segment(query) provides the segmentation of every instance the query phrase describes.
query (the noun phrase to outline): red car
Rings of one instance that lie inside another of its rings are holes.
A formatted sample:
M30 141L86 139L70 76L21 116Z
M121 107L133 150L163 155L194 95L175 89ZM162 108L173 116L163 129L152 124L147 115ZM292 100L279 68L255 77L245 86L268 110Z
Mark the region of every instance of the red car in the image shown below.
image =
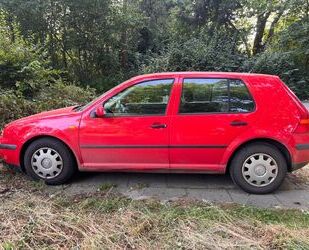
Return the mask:
M49 184L61 184L69 180L77 169L81 171L125 171L211 173L223 174L229 171L234 182L247 192L260 194L272 192L279 187L287 173L304 166L309 162L309 113L297 98L277 76L255 74L233 73L184 72L182 73L164 73L144 75L133 78L119 85L85 106L71 107L42 113L18 120L7 125L2 132L0 138L0 156L9 164L18 166L35 179L43 179Z

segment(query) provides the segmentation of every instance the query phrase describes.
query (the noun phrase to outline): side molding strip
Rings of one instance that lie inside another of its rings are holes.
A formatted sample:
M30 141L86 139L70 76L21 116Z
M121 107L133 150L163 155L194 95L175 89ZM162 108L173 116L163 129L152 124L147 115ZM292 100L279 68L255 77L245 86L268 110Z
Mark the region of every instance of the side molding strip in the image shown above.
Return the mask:
M154 146L150 145L81 145L81 148L91 148L96 149L94 148L100 149L98 148L105 149L103 148L110 149L115 149L120 148L118 149L125 148L225 148L228 146L224 145L152 145Z

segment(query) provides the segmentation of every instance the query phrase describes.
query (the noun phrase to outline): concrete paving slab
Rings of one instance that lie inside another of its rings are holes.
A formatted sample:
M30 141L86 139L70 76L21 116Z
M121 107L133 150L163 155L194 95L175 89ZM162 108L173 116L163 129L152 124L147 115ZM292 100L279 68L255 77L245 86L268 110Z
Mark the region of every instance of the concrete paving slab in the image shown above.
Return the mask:
M309 207L309 190L287 190L285 191L278 191L274 194L279 201L281 202L283 207L298 208L304 209L308 209Z
M143 198L155 198L164 201L181 199L182 198L187 197L187 193L185 189L181 188L145 188L142 194Z
M247 204L247 202L249 198L249 194L243 191L244 190L237 189L233 189L235 190L227 190L231 198L234 203L243 204Z
M280 190L289 190L302 189L302 186L301 185L297 185L296 183L291 181L289 177L285 178L285 179L279 189Z
M104 184L114 184L118 186L119 187L127 186L129 181L130 175L126 173L80 173L72 180L72 184L77 185L93 185L97 187L98 187Z
M231 196L229 195L228 190L220 189L222 190L210 189L187 189L187 197L191 199L204 201L211 202L224 202L222 203L228 202L232 202Z
M135 200L139 200L144 199L143 192L144 194L144 189L128 189L122 192L122 191L118 189L118 191L127 197L132 199Z
M137 186L146 187L163 187L167 188L167 178L168 178L166 174L150 174L152 173L145 174L138 173L134 174L129 174L129 178L128 185L130 187L139 187Z
M92 193L96 192L101 188L105 186L115 186L114 189L122 189L126 190L128 186L128 182L129 178L128 174L124 173L79 173L69 185L64 185L65 192L70 195L83 194L88 193ZM51 186L50 189L54 189L56 187Z
M245 204L245 205L249 205L259 207L265 208L282 207L283 204L277 199L275 195L271 194L263 195L256 195L250 194L247 201Z
M169 174L167 178L167 186L173 188L186 188L217 189L232 189L236 188L232 181L229 177L228 175L214 175L208 174L210 175L204 174Z

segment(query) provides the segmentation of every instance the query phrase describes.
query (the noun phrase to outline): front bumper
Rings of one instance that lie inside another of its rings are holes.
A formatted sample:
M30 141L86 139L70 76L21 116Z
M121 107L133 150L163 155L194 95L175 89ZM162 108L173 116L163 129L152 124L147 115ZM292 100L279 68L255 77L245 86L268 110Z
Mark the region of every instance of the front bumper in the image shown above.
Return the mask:
M0 142L0 151L2 148L2 150L6 149L7 150L16 150L17 146L12 144L1 144Z
M3 159L5 162L10 163L14 163L13 159L17 158L16 157L17 145L11 144L6 142L4 138L2 137L0 137L0 159Z

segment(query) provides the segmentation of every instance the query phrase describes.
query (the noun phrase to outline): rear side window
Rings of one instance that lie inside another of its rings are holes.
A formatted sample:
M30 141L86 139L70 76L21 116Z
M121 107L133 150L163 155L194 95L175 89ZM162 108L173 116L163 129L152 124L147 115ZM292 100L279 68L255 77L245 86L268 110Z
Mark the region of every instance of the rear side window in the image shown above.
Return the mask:
M180 113L238 113L249 112L253 111L254 107L254 103L249 93L247 88L244 83L240 80L230 79L204 79L206 78L200 79L192 78L194 79L184 79L182 95L180 109Z

